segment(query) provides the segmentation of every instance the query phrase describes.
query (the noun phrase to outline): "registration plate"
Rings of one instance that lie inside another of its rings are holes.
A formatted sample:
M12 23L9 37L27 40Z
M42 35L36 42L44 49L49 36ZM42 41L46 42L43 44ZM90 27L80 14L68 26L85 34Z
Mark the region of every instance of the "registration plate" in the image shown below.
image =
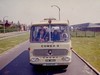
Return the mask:
M55 62L57 60L55 59L47 59L44 61L49 62Z
M43 66L55 66L59 64L54 63L45 63L47 64L43 64Z

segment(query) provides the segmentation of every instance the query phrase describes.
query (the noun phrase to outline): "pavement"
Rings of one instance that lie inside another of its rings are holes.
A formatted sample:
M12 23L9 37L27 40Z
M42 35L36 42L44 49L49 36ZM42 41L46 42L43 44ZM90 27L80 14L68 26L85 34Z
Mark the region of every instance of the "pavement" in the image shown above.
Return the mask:
M39 70L35 69L35 67L29 64L29 51L26 49L29 47L29 43L28 41L24 43L19 46L16 46L18 47L12 49L11 52L4 53L4 54L0 56L0 63L1 64L0 67L0 75L98 75L89 67L77 56L75 55L77 54L72 53L72 63L68 66L67 70L60 69L60 67L58 68L54 67L50 68L49 67L45 68L41 67L37 69ZM1 62L3 62L2 64ZM2 66L3 65L5 66Z
M0 40L12 37L16 36L21 35L28 32L29 31L17 31L19 32L14 32L4 33L0 33Z
M27 42L29 44L29 42L28 41L26 41L14 47L14 48L12 48L12 49L8 50L7 51L1 54L0 54L0 70L12 61L13 60L20 54L21 54L24 50L27 50L29 46L29 45L26 45ZM25 45L26 45L26 46Z

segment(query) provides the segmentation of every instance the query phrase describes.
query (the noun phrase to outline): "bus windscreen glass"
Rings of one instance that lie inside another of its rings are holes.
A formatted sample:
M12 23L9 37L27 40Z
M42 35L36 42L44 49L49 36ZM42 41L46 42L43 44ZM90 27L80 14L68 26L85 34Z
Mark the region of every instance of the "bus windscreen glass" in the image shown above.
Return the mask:
M62 24L56 25L51 24L49 25L35 25L31 27L31 37L30 41L34 43L43 42L64 42L68 41L70 37L68 25L63 25L65 24L60 25Z

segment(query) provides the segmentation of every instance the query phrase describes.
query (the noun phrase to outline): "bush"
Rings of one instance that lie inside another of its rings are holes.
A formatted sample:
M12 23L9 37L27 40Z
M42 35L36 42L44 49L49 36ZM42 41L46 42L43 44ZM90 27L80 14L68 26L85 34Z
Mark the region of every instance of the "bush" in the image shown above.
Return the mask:
M12 25L14 26L7 27L5 28L5 32L10 32L19 31L21 29L16 25ZM3 33L4 31L4 27L2 25L0 28L0 33Z

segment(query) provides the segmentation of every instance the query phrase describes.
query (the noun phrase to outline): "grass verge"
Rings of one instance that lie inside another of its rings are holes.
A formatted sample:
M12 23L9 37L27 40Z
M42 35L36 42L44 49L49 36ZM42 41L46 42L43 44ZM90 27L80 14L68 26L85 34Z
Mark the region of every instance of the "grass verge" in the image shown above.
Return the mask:
M9 38L1 40L0 41L0 54L8 50L21 43L27 40L28 40L29 36L29 34L27 33L22 35L21 35Z
M96 37L73 37L72 40L72 45L75 51L87 61L100 72L100 32L98 32L97 34L96 32Z

